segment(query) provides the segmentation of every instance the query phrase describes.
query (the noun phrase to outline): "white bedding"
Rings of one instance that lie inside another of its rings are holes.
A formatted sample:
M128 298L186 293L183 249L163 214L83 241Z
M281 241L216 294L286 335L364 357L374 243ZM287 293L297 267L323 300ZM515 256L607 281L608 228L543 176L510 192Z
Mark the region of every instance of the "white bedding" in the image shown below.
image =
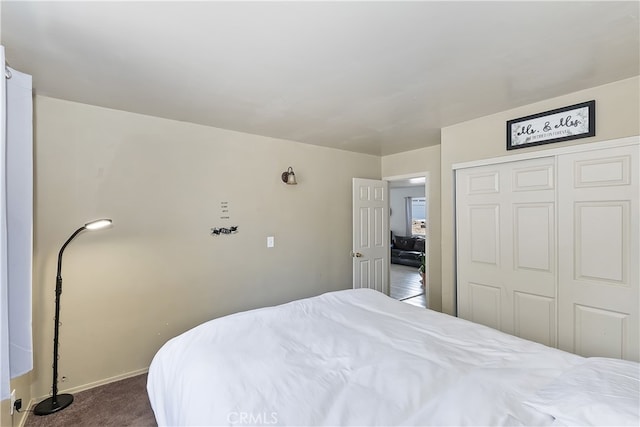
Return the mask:
M360 289L335 292L278 306L234 314L205 323L169 341L159 350L150 367L147 388L158 425L185 426L208 425L488 425L552 425L554 418L523 403L527 398L585 358L517 338L474 323L400 302L373 290Z

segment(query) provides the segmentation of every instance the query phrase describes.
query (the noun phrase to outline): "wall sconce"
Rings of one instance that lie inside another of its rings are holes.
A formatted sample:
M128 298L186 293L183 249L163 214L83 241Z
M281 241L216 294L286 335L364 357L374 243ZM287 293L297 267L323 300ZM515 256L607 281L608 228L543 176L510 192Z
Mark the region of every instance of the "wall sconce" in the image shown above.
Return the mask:
M286 171L282 173L281 177L282 181L288 185L296 185L297 183L295 176L295 174L291 166Z

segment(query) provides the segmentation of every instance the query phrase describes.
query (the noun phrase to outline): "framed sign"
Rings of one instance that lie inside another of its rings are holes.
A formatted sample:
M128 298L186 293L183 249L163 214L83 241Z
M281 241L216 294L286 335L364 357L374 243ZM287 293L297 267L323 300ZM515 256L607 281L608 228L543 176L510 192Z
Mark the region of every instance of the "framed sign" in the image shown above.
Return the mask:
M595 100L585 102L507 121L507 150L588 137L595 136Z

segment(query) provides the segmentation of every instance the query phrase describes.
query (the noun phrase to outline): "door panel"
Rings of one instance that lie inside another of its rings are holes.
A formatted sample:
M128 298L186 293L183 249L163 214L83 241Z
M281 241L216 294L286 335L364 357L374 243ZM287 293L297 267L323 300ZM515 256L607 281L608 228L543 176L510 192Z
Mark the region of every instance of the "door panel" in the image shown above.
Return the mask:
M514 292L514 317L515 321L514 330L515 335L526 339L544 344L548 346L556 346L553 339L556 335L555 330L555 298L543 297L522 292Z
M551 272L553 263L555 242L553 224L554 207L553 203L544 203L542 204L516 204L513 211L514 223L514 270L536 270L542 272Z
M500 330L501 324L502 291L501 287L470 282L468 285L469 299L468 320L478 323Z
M497 171L493 170L489 170L477 173L469 173L466 178L467 180L467 184L465 188L468 195L473 195L495 193L499 193L499 175Z
M549 164L531 167L514 167L513 172L513 191L527 191L548 190L554 188L554 170L553 165Z
M630 315L626 313L621 313L613 311L576 304L574 308L574 338L575 346L574 350L576 353L586 357L601 357L622 358L631 351L628 347L629 320Z
M621 157L609 157L598 159L575 161L575 188L614 186L623 185L629 185L631 178L629 166L630 166L631 156L623 156Z
M499 241L500 237L499 232L499 205L489 205L483 206L474 206L469 209L470 262L475 263L484 263L498 266L499 258Z
M629 201L613 201L611 202L580 202L575 204L574 209L575 216L574 218L575 278L583 280L607 281L613 283L628 283L625 276L628 269L629 256L627 234L630 220L629 215Z

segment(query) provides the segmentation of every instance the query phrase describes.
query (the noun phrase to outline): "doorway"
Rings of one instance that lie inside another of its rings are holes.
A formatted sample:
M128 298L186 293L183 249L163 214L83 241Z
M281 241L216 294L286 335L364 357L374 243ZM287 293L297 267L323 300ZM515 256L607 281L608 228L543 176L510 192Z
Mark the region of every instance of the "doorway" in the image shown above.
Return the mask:
M390 218L389 223L391 243L391 251L389 271L390 296L394 298L417 306L428 307L428 282L429 212L428 172L418 174L383 178L389 183ZM427 273L423 284L419 273L420 259L420 254L424 255L425 268Z

